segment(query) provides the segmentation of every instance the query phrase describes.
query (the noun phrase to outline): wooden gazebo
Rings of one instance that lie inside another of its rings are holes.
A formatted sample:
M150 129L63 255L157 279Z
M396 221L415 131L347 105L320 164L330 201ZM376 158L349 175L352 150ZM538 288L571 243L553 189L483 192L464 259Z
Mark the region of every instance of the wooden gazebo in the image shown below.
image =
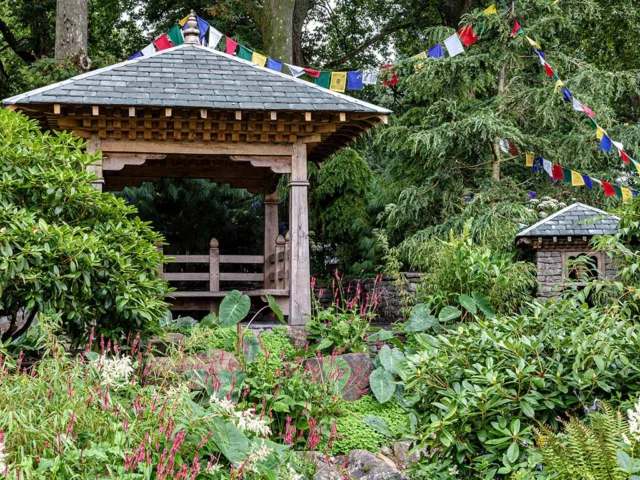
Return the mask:
M98 70L4 100L4 105L38 120L44 129L70 131L88 141L88 151L102 153L102 161L93 168L97 176L95 187L105 191L114 191L163 178L202 178L265 195L264 255L218 255L218 240L213 238L209 255L175 257L176 262L209 264L209 273L164 273L168 281L208 281L209 291L174 292L170 300L175 309L212 309L224 294L219 283L261 281L264 288L245 292L258 298L267 293L275 297L289 316L289 324L302 325L311 309L307 187L307 161L321 162L380 121L387 122L387 110L199 45L196 18L191 16L183 45ZM289 231L285 236L279 235L277 184L282 174L290 174ZM262 274L221 272L219 266L228 263L264 265Z

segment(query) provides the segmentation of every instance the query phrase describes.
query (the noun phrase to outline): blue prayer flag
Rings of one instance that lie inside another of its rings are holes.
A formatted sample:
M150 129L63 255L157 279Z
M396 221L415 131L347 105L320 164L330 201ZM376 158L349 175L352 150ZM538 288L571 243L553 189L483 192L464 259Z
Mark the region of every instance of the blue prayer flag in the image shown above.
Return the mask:
M198 28L200 32L199 37L201 43L206 46L206 42L205 37L210 26L210 24L198 16L197 17L197 28Z
M351 71L347 72L347 90L363 90L363 73L362 69L357 71Z
M589 176L582 174L582 176L584 183L588 188L589 190L593 190L593 186L591 178Z
M137 52L137 53L130 57L129 58L128 60L132 60L138 58L142 56L142 53L141 52Z
M533 165L532 168L534 172L542 172L544 169L544 165L543 158L541 155L537 155L534 159Z
M563 92L564 98L566 102L572 102L572 100L573 96L568 89L569 88L563 87Z
M634 196L638 196L638 191L634 190L632 190L632 195Z
M600 147L603 151L610 152L612 148L612 142L610 138L605 134L604 134L600 143Z
M428 55L428 56L432 58L445 58L445 54L444 53L442 44L438 44L427 51Z
M283 65L283 63L279 61L275 60L271 58L268 58L267 61L266 67L272 70L279 72L281 72Z

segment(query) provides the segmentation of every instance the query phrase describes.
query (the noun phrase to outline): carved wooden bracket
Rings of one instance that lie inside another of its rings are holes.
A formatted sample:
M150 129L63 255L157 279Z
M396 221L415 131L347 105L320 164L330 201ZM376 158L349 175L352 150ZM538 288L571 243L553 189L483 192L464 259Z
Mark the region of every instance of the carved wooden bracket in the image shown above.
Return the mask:
M143 165L148 160L161 160L166 158L166 155L162 154L137 154L115 153L108 154L103 158L102 169L104 171L120 171L126 166L136 166Z
M229 157L232 161L245 162L250 162L252 166L259 167L270 168L273 173L280 174L286 174L291 173L291 157L287 156L253 156L233 155Z

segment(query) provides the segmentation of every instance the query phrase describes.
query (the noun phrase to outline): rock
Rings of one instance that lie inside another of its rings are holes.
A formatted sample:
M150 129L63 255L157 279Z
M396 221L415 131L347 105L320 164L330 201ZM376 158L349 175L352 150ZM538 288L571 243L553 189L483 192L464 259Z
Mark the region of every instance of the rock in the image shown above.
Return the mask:
M389 459L384 460L369 452L362 450L354 450L350 452L348 459L347 471L355 480L408 480L407 476L398 471Z
M393 445L393 453L396 460L403 468L407 467L409 463L419 462L421 454L425 451L417 451L407 455L413 446L413 441L407 440L398 442Z
M207 351L198 353L192 356L187 356L180 362L175 362L171 359L166 357L159 357L155 358L156 370L166 370L178 373L183 373L193 370L203 370L215 374L223 371L227 371L233 373L241 369L241 365L233 354L219 349L212 349Z
M315 465L315 470L313 480L343 480L344 476L336 465L331 460L331 459L319 452L314 452L309 451L305 452L297 452L307 462Z
M392 455L393 455L392 449L387 446L383 446L380 448L380 452L384 455L388 457Z
M298 348L302 348L306 345L307 341L307 333L304 326L287 326L286 334L292 344Z
M166 354L169 345L181 346L183 342L185 337L183 334L177 333L165 333L163 337L153 337L151 340L154 349L162 354Z
M334 357L337 359L342 359L350 366L350 377L342 393L344 399L350 402L356 401L364 394L369 392L369 377L374 368L373 363L367 353L352 353ZM325 357L321 360L317 358L311 358L304 361L310 366L312 370L319 371L326 367L327 362L334 362L333 357Z

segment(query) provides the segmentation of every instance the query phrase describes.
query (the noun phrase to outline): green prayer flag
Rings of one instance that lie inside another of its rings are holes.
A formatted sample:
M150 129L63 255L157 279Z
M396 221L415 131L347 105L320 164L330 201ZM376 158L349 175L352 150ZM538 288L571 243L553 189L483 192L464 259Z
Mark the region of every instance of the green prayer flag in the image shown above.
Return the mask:
M331 72L322 71L320 75L315 81L316 84L324 88L325 88L329 89L331 81Z
M592 118L590 118L590 123L593 130L597 130L598 126L598 123Z
M623 193L621 187L614 185L613 186L613 187L615 191L616 197L623 198Z
M567 169L563 167L562 169L563 173L563 183L572 183L572 173L570 169Z
M175 47L183 44L184 43L182 31L181 27L179 25L175 25L167 34L167 35Z
M253 51L241 45L239 47L239 51L237 56L242 59L249 61L252 61L253 53Z

